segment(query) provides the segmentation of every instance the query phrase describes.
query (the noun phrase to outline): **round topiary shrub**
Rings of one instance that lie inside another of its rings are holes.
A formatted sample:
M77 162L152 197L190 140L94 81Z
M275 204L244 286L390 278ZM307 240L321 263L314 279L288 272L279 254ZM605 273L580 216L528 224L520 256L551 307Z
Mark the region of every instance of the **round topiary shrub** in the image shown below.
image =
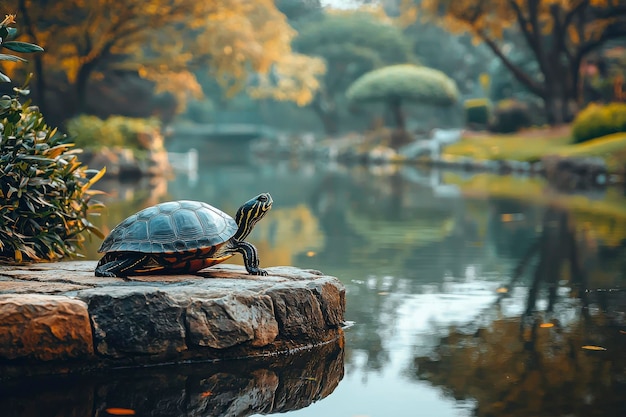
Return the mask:
M520 101L512 99L506 99L498 102L494 110L494 115L492 124L490 126L490 131L498 133L511 133L519 131L520 129L530 127L532 124L532 119L528 105Z
M575 143L584 142L596 138L619 132L626 132L626 103L613 103L606 105L602 105L591 103L576 116L572 126L572 134Z
M448 106L453 104L457 101L459 93L455 82L444 73L432 68L408 64L398 64L376 69L365 74L353 82L345 94L351 103L366 102L379 102L402 101L438 106Z
M426 67L407 64L401 64L380 68L366 73L353 82L346 92L346 96L350 104L356 104L372 102L378 102L386 104L394 119L397 129L405 130L406 124L403 105L410 103L433 106L450 106L457 102L459 94L456 84L453 80L441 71Z
M474 99L469 99L464 102L466 125L471 128L480 128L488 126L491 116L491 103L489 99L485 98L476 98Z

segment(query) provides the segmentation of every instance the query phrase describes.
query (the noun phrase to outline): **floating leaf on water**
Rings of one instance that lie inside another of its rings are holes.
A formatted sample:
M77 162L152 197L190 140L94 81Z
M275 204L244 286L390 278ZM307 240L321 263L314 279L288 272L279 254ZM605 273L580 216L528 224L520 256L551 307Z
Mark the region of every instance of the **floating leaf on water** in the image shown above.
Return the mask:
M136 415L136 414L135 410L131 409L123 408L108 408L104 410L106 411L105 412L111 415L126 416L132 415Z
M508 288L504 287L501 287L497 289L496 292L501 294L508 293Z
M549 328L554 327L554 324L552 323L541 323L539 327L544 328Z
M606 351L607 349L603 347L592 345L586 345L581 347L583 348L581 349L596 351Z
M316 252L312 251L308 251L306 254L307 257L312 257L316 255Z
M213 395L212 391L205 391L200 394L200 397L205 398Z
M382 291L378 293L378 295L385 296L389 294L389 292Z
M501 220L502 222L506 222L519 221L524 219L524 214L522 213L503 213L505 214L501 214Z

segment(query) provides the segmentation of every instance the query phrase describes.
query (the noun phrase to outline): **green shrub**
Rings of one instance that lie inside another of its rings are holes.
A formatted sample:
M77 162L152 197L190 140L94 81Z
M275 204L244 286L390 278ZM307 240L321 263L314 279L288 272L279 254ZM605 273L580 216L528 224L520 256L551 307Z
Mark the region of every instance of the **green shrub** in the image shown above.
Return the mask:
M477 98L475 99L469 99L464 102L466 125L472 127L486 127L489 123L491 116L491 104L489 100L485 98Z
M83 230L103 238L102 233L87 220L88 212L101 208L100 204L92 202L91 197L95 192L89 189L105 172L90 171L77 160L77 152L72 150L73 144L67 143L65 136L47 126L42 115L37 107L21 103L18 96L28 94L27 81L22 88L14 88L16 97L2 96L0 102L0 262L13 262L54 260L67 256L75 256L84 239ZM39 46L23 42L10 41L16 34L15 29L7 26L13 22L14 15L8 15L0 24L0 48L23 53L43 51ZM20 62L25 59L9 54L1 53L0 60ZM9 77L0 72L0 82L10 82Z
M490 130L497 133L511 133L516 132L523 128L530 127L532 123L531 115L528 106L524 103L520 101L512 99L506 99L498 102L494 110L494 115L492 124L490 126Z
M0 120L2 132L0 136L0 199L4 202L0 207L0 260L13 262L52 260L77 255L85 238L81 233L86 230L102 238L101 232L87 220L88 212L98 209L102 206L90 200L94 192L89 188L105 173L89 170L77 160L77 152L72 150L73 144L67 143L65 137L46 125L43 116L36 107L25 107L15 98L3 96L2 100L12 103Z
M69 135L78 147L89 149L98 149L104 147L120 147L129 148L137 150L149 150L161 147L161 143L148 143L145 138L161 128L157 119L130 118L119 116L112 116L104 120L95 116L87 115L80 115L68 121L66 127Z
M572 135L575 143L584 142L596 138L619 132L626 132L626 104L622 103L613 103L606 105L600 105L592 103L580 112L576 117L572 126Z
M459 93L455 82L444 73L436 69L408 64L400 64L383 67L366 73L353 82L346 92L346 96L351 103L370 102L386 102L397 101L410 102L435 106L450 106L458 101Z

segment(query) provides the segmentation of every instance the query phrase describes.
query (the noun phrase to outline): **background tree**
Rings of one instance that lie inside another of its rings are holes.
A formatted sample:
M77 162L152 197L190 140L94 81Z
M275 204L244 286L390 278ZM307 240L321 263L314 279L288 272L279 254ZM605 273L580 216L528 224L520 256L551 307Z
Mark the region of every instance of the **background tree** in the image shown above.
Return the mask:
M491 65L497 61L485 45L473 45L470 36L453 34L432 22L419 20L406 27L404 31L405 36L413 42L413 51L422 65L439 70L455 80L461 93L466 96L480 96L485 94L479 82L480 74L489 72Z
M506 67L528 90L542 99L549 124L556 124L571 120L580 98L579 77L581 64L586 56L609 40L626 36L626 5L623 1L602 0L481 0L404 0L404 14L412 16L421 11L426 17L432 18L449 30L455 33L469 32L479 41L487 45ZM538 73L529 73L511 58L511 46L505 35L515 33L522 37L526 46L537 64Z
M43 109L48 102L56 104L49 109L63 109L62 119L87 110L87 95L98 80L106 80L112 75L122 73L149 80L155 85L157 92L174 92L181 98L201 93L193 71L205 67L229 94L244 89L250 73L268 74L275 64L281 64L280 80L293 74L288 68L295 63L298 69L288 98L303 101L302 95L310 94L309 89L315 88L314 75L308 69L319 70L319 65L302 65L307 58L293 54L289 44L296 33L288 24L284 15L277 10L272 0L247 1L243 0L220 0L205 2L186 0L129 0L123 3L113 0L62 0L53 2L41 0L15 0L5 2L5 8L18 10L23 24L20 31L26 39L39 43L46 49L47 53L35 60L36 83L34 87L35 98ZM108 84L104 89L115 89L116 85ZM64 106L56 106L61 97ZM51 85L58 86L53 91Z
M368 71L390 64L416 61L411 50L411 44L403 34L401 29L382 13L374 13L363 11L326 12L320 20L311 22L303 27L299 35L294 42L294 48L303 53L323 58L326 64L326 72L320 89L309 106L320 118L327 134L335 134L339 129L340 117L346 117L345 92L349 85L360 76Z
M276 0L275 2L276 6L287 18L290 23L295 29L299 30L302 25L312 20L318 20L323 17L324 12L320 0Z
M402 105L408 102L437 106L448 106L456 102L459 94L455 82L440 71L434 69L406 64L385 67L366 73L355 81L349 88L346 94L349 101L353 103L382 102L386 104L391 112L398 130L404 132L407 127Z

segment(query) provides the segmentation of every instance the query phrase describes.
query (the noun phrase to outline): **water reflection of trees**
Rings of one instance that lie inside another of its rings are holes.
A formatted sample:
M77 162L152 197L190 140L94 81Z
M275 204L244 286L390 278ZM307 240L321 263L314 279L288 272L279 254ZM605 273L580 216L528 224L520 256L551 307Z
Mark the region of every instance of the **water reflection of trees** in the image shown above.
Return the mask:
M477 239L475 226L472 219L463 215L463 208L458 199L437 198L431 187L412 184L399 174L388 176L375 176L356 168L348 172L338 172L327 174L310 196L310 205L326 238L326 245L317 254L316 259L308 260L303 256L297 258L298 263L312 266L316 264L325 265L325 270L342 277L361 280L369 276L392 276L417 282L437 280L447 273L460 272L464 267L462 261L476 257L477 247L468 243ZM454 245L458 250L453 260L446 256L449 245Z
M406 300L400 295L420 293L424 285L441 286L446 276L464 280L468 265L481 265L486 249L480 241L476 218L468 214L458 196L442 196L437 194L429 182L417 184L409 180L399 171L390 175L374 175L358 166L350 170L327 173L311 195L309 204L325 237L325 245L312 257L300 256L296 258L296 265L319 269L339 277L347 286L349 300L346 316L357 323L348 331L348 343L351 348L348 352L347 367L363 367L365 371L383 369L390 361L389 344L397 325L397 311ZM487 203L483 202L479 215L484 216Z
M488 325L473 325L462 328L450 328L447 336L443 337L430 355L415 357L415 376L439 386L456 399L475 399L477 416L489 416L622 415L626 412L624 372L626 368L626 339L623 334L626 327L626 293L616 290L588 288L592 272L583 251L585 243L576 233L570 215L565 211L551 208L545 211L540 236L521 259L506 287L510 292L527 268L531 270L531 282L527 292L524 313L516 317L506 317L506 291L491 310L481 314L490 318ZM568 286L561 285L565 279Z

